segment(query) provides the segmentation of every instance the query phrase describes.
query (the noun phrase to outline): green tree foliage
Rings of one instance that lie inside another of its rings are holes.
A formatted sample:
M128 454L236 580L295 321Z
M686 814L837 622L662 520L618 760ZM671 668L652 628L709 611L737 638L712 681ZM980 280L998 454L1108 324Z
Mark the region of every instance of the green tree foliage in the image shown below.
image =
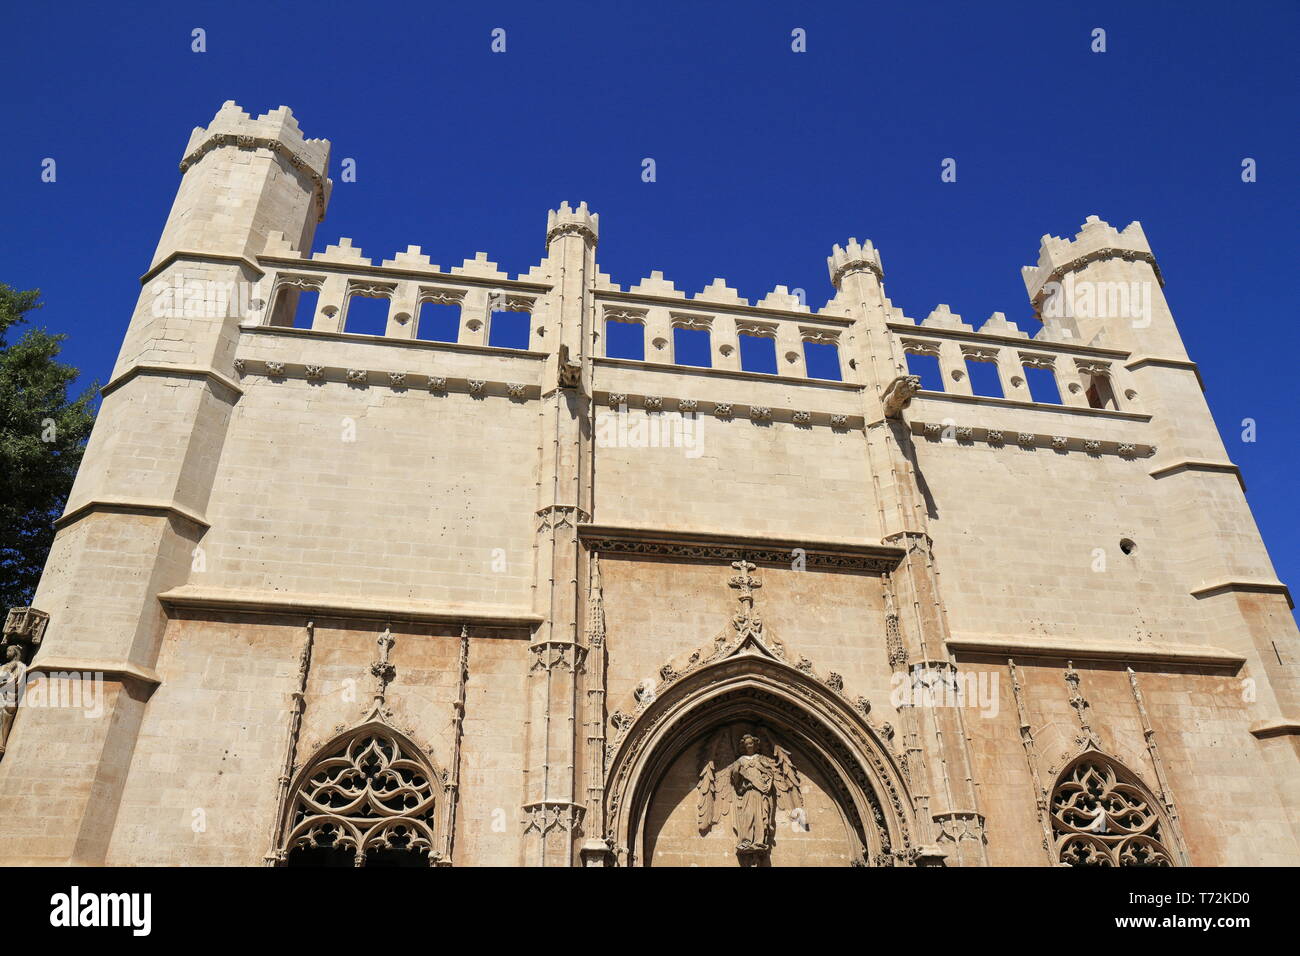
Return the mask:
M29 605L54 537L53 524L66 502L94 420L98 382L71 401L67 389L80 372L56 360L65 336L50 334L42 328L27 328L16 342L9 342L10 331L27 321L26 313L41 307L39 290L18 291L0 282L0 608Z

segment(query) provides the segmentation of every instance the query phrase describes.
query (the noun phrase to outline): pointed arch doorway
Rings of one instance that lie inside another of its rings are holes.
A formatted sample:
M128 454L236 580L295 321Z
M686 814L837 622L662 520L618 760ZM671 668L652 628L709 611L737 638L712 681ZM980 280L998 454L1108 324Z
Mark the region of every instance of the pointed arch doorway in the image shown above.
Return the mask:
M912 861L913 829L905 776L891 749L865 717L807 668L790 665L755 635L732 646L719 645L716 652L666 683L661 693L630 722L614 745L606 807L607 837L622 865L749 866L896 866Z

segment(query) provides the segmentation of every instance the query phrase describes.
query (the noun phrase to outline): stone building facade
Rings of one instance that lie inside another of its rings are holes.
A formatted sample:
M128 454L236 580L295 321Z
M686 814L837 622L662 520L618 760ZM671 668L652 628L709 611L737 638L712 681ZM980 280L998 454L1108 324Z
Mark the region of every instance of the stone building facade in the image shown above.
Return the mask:
M1091 217L1074 239L1046 237L1024 280L1042 324L1031 337L998 313L977 328L941 306L919 323L891 305L872 243L836 245L828 261L834 296L816 312L782 286L751 304L720 280L689 296L658 272L624 290L597 267L598 218L582 204L550 211L541 263L512 279L482 254L445 270L413 247L377 264L346 240L309 254L330 195L327 141L305 138L286 107L254 118L230 102L186 146L178 194L148 272L32 609L9 615L5 674L25 682L0 765L0 862L95 865L1240 865L1300 862L1300 645L1289 607L1163 295L1161 274L1139 224L1119 230ZM349 330L349 308L386 299L383 335ZM677 344L707 336L709 368L675 362ZM777 373L745 370L741 344L776 355ZM526 348L494 345L494 328L527 321ZM456 332L440 342L428 332L438 309L452 309ZM811 354L834 359L840 379L808 375ZM981 369L1000 386L1001 397L971 388ZM929 362L943 387L920 387Z

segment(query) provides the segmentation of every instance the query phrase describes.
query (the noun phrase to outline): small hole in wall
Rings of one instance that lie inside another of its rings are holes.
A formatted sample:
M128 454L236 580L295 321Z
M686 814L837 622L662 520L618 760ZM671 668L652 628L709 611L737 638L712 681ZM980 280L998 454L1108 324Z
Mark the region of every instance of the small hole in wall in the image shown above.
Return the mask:
M1137 395L1136 391L1132 389L1125 390L1125 395L1126 399L1131 400L1135 399Z
M1119 544L1120 549L1124 555L1130 555L1134 553L1137 547L1136 543L1132 539L1126 538L1122 538Z

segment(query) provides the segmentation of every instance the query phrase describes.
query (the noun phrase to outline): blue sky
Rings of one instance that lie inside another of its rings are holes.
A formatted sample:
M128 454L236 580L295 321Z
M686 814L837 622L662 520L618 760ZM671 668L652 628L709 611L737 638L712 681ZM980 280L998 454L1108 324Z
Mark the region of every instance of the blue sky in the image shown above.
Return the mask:
M1141 219L1165 277L1167 295L1232 458L1243 468L1252 507L1283 581L1300 583L1300 544L1295 534L1297 245L1300 145L1294 42L1300 34L1300 6L1293 2L1074 3L564 4L318 4L310 7L231 2L110 9L107 5L10 6L0 91L9 133L0 164L6 224L0 235L1 281L45 292L39 323L70 335L64 354L90 378L106 379L180 176L176 167L192 126L205 125L226 98L256 114L287 103L307 134L332 140L332 176L344 156L357 160L357 183L337 183L316 247L348 235L377 261L413 243L446 267L483 249L513 275L542 255L547 208L584 199L602 216L600 266L626 287L656 269L693 294L718 275L753 301L778 284L805 289L815 309L831 294L824 256L850 235L873 240L882 253L890 298L919 319L941 301L978 326L994 310L1032 330L1019 266L1035 262L1039 235L1072 235L1090 213L1120 226ZM957 159L958 182L940 183L940 160ZM42 158L57 159L58 182L40 182ZM506 29L507 53L490 52L491 29ZM1107 30L1107 53L1090 52L1091 30ZM1258 182L1241 182L1242 158L1257 160ZM192 28L206 30L207 53L191 53ZM792 29L807 31L807 53L791 52ZM657 182L641 182L643 158L656 160ZM1241 441L1243 418L1257 422L1257 441Z

